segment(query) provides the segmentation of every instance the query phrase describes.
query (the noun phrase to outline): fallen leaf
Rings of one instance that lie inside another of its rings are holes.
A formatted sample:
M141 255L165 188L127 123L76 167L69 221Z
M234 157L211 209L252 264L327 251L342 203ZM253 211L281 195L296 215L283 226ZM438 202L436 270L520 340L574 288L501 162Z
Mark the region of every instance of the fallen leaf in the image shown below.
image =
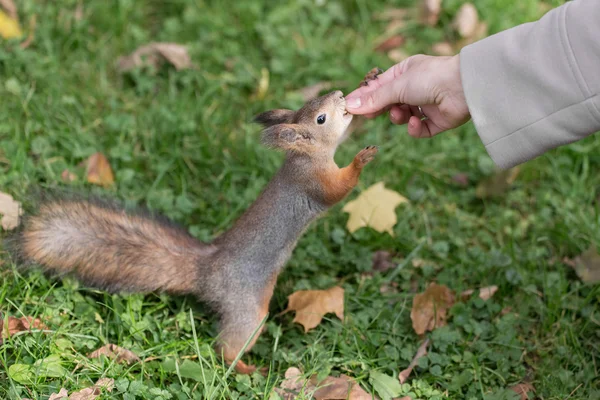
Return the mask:
M6 193L0 192L0 214L2 217L0 221L3 229L6 230L11 230L16 228L19 224L20 217L23 213L20 202L14 200L12 196Z
M325 290L304 290L298 291L288 296L288 308L283 312L296 311L296 315L292 322L297 322L304 326L305 333L319 324L326 313L335 313L338 318L343 321L344 317L344 289L338 286Z
M408 203L407 199L396 192L385 188L383 182L378 182L364 191L354 200L349 202L343 207L343 211L350 214L347 224L348 231L352 233L363 227L370 227L379 232L387 232L393 236L393 228L397 221L397 217L395 212L395 208L402 203Z
M452 45L448 42L440 42L433 45L432 46L432 52L434 55L445 56L452 56L456 53Z
M385 39L380 42L374 47L374 51L384 53L402 46L405 42L405 37L397 34L389 37Z
M0 0L0 6L6 13L10 18L16 21L18 21L18 14L17 9L13 1L14 0Z
M0 10L0 35L5 39L19 38L22 37L22 31L20 27L19 22Z
M372 262L372 270L379 272L384 272L390 269L396 265L392 261L392 256L390 252L384 250L380 250L373 253Z
M116 359L116 362L125 362L129 364L140 361L139 357L131 351L116 345L112 344L107 344L89 354L88 353L88 358L98 358L103 355L111 359Z
M531 392L535 392L535 390L532 384L530 383L520 383L509 388L517 394L520 395L520 400L525 400L532 399L535 397L533 396L529 396L528 393Z
M455 17L453 22L453 26L457 31L461 37L466 38L474 36L479 20L477 9L475 7L472 3L464 3L460 8L457 13Z
M422 0L421 9L421 22L427 25L432 26L436 25L439 19L439 15L441 10L441 0Z
M307 380L302 379L302 373L299 369L294 367L291 367L286 370L285 374L285 378L280 385L280 387L274 390L285 400L291 400L296 398L305 384Z
M112 392L114 385L114 380L107 378L101 378L91 387L83 389L77 392L72 393L69 397L69 400L93 400L102 394L102 389L108 392Z
M427 331L431 331L436 328L446 325L447 311L454 303L454 295L450 289L443 285L432 283L428 287L423 293L417 294L414 298L411 313L411 317L413 328L417 334L422 335Z
M301 94L304 101L306 102L318 97L321 92L329 90L335 87L343 86L346 82L336 81L332 82L328 81L320 81L315 84L305 87L299 90L300 94Z
M313 394L313 397L317 400L371 400L372 396L365 391L349 377L345 375L341 375L340 377L333 377L329 376L317 384L315 375L311 379L311 383L318 388Z
M77 178L77 176L73 173L67 169L65 169L61 174L61 179L65 182L72 182L76 180Z
M482 300L486 301L490 299L497 291L498 290L498 286L494 285L486 287L480 288L479 289L479 296ZM474 293L476 289L470 289L462 292L460 295L461 298L468 298Z
M108 160L102 153L98 152L91 155L87 160L87 170L86 174L88 183L91 183L104 186L111 186L114 182L114 176Z
M62 388L61 388L59 392L51 394L48 400L57 400L68 399L68 393L66 389Z
M475 194L478 198L483 199L495 197L498 197L506 193L516 179L520 171L520 167L515 167L511 169L498 171L493 175L485 179L478 184Z
M401 384L404 384L407 380L415 366L418 364L418 360L427 354L427 348L431 340L425 339L419 347L413 359L407 368L400 372L398 378Z
M393 62L398 63L410 57L410 54L406 53L404 50L400 49L393 49L388 52L387 55Z
M315 374L308 379L302 378L302 373L298 368L290 367L285 371L285 378L275 392L285 400L293 400L299 398L301 393L307 394L312 393L312 398L319 400L372 400L373 397L365 391L355 382L349 377L345 375L338 377L329 376L319 383Z
M4 318L0 318L0 330L1 334L0 337L5 339L19 332L25 331L29 331L33 329L45 330L47 328L43 322L39 318L35 318L28 316L17 318L9 315L6 319L6 325L4 322Z
M148 65L157 68L165 61L171 64L178 70L188 69L192 67L192 63L186 47L175 43L168 43L155 42L142 46L129 55L120 57L117 61L117 67L120 72L125 72L144 65Z
M575 257L575 265L574 267L575 271L581 280L586 283L595 283L600 282L600 256L596 250L597 249L593 246L579 256Z

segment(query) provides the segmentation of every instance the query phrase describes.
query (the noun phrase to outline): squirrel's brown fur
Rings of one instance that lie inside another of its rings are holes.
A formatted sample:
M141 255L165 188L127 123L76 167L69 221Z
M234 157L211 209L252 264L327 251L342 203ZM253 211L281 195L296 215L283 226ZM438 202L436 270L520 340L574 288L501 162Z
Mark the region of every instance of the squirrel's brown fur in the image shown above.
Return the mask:
M363 149L346 168L338 168L332 157L352 118L345 110L345 98L337 91L310 101L298 111L276 110L263 113L255 119L264 126L263 140L266 145L284 150L287 155L283 164L259 197L228 231L209 244L199 242L182 229L141 214L130 214L110 206L75 200L59 200L47 202L40 207L39 213L28 218L18 244L20 254L26 259L40 265L46 270L60 274L72 273L87 283L114 291L164 291L176 294L193 294L214 307L221 317L221 331L217 343L225 359L232 362L266 315L278 274L290 256L295 244L310 222L349 193L357 183L361 170L374 156L377 151L373 146ZM235 368L242 372L251 372L254 368L239 361ZM250 341L249 350L257 339L257 333Z

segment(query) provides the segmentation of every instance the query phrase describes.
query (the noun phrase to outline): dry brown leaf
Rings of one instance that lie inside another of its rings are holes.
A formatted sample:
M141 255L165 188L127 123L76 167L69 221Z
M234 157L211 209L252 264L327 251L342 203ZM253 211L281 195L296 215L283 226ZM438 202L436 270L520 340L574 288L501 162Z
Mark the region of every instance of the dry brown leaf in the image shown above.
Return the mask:
M67 169L65 169L61 174L61 179L65 182L72 182L76 180L77 178L77 176L73 173Z
M390 252L384 250L380 250L373 253L372 262L372 270L379 272L384 272L390 269L396 265L392 261L392 256Z
M0 7L6 12L7 16L16 21L18 21L19 20L18 15L17 8L14 3L13 0L0 0Z
M452 56L456 54L456 53L452 45L448 42L438 42L440 43L435 43L432 47L432 52L434 55L445 56Z
M386 38L374 46L374 51L384 53L397 48L401 47L405 42L405 37L401 35L397 34Z
M57 400L68 399L68 393L66 389L65 388L61 388L59 392L51 394L48 400Z
M525 383L520 383L509 388L517 394L520 395L520 400L524 400L533 399L534 397L532 394L531 396L527 393L531 392L535 392L535 390L532 384L527 382Z
M91 183L104 186L111 186L114 182L114 175L111 167L107 158L102 153L98 152L91 155L87 160L86 164L87 170L86 174L88 183Z
M287 309L283 312L297 311L293 322L297 322L304 326L305 333L317 326L321 321L324 315L328 313L335 313L338 318L343 321L344 317L344 289L338 286L325 290L304 290L298 291L288 296L289 303Z
M486 287L480 288L479 289L479 296L482 300L486 301L490 299L497 292L498 288L498 286L494 285ZM469 289L464 291L460 294L461 298L468 298L474 293L476 289Z
M475 7L472 3L464 3L460 8L455 17L453 22L453 26L457 31L461 37L466 38L474 36L479 20L477 9Z
M492 176L485 179L478 184L475 192L477 197L483 199L501 196L506 193L516 179L521 169L518 166L510 169L498 171Z
M112 392L114 385L114 380L109 378L101 378L91 387L83 389L77 392L72 393L69 397L69 400L93 400L102 394L102 389L108 392Z
M595 283L600 282L600 256L596 250L597 249L593 246L579 256L576 257L574 261L575 263L574 268L577 274L582 281L586 283Z
M23 317L19 318L8 316L6 324L4 324L4 318L0 318L0 326L1 338L8 338L16 333L24 331L37 330L44 330L48 328L45 325L39 318L35 318L28 316Z
M308 379L304 379L300 370L294 367L290 367L285 373L285 378L280 385L275 391L285 400L293 400L299 398L301 392L304 388L304 394L312 393L312 398L319 400L371 400L374 398L365 391L349 377L345 375L338 377L333 377L329 376L319 383L315 375Z
M320 81L315 84L305 87L299 90L302 97L305 102L309 101L319 96L320 93L324 91L329 90L335 87L343 86L346 82L336 81L332 82L328 81Z
M383 182L378 182L364 191L354 200L349 202L343 207L343 211L350 214L347 224L348 231L352 233L363 227L370 227L379 232L387 232L393 236L393 228L397 221L395 209L398 205L409 202L406 198L394 191L386 189Z
M393 49L388 52L387 55L393 62L398 63L410 57L410 54L401 49Z
M398 377L401 384L404 384L407 380L415 366L418 364L418 360L427 354L427 348L431 340L425 339L419 347L413 359L407 368L400 372Z
M291 400L296 398L305 384L307 380L302 379L302 373L299 369L294 367L291 367L286 370L285 374L285 378L280 385L280 387L274 390L285 400Z
M436 328L446 325L447 311L454 303L454 294L450 289L443 285L431 283L424 293L417 294L414 298L411 313L411 317L413 328L417 334L421 335L427 331L431 331Z
M20 217L23 213L20 202L14 200L12 196L6 193L0 192L0 207L1 225L4 230L11 230L16 228L19 224Z
M333 377L329 376L317 385L316 378L314 375L311 379L311 383L318 388L312 396L317 400L371 400L372 396L365 391L355 382L349 377L345 375L341 375L340 377Z
M142 46L129 55L120 57L117 61L117 67L120 72L125 72L144 65L149 65L156 68L160 66L165 61L171 64L178 70L188 69L192 67L192 63L186 47L182 45L174 43L168 43L155 42Z
M439 19L439 15L441 10L441 0L422 0L421 9L421 22L427 25L432 26L436 25Z
M116 359L116 362L125 362L129 364L140 361L139 357L131 351L116 345L112 344L107 344L89 354L88 353L88 358L98 358L103 355L111 359Z

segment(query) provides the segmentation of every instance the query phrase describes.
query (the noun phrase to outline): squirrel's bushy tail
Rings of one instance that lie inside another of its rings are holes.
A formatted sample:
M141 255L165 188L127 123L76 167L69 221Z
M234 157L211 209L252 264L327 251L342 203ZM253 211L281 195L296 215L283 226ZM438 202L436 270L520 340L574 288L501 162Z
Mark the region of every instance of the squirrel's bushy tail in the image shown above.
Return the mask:
M129 214L113 205L77 200L53 200L43 204L38 213L27 218L16 244L19 255L23 259L40 265L47 271L61 275L71 273L87 284L113 291L142 292L159 290L175 293L193 293L198 273L197 265L200 256L210 252L210 247L196 240L185 231L168 222L138 213Z

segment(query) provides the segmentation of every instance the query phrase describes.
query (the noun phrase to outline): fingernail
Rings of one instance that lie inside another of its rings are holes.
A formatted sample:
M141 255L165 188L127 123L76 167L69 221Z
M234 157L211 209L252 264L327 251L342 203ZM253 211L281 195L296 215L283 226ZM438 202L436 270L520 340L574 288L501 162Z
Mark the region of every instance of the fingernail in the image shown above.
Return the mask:
M391 114L392 119L397 120L399 119L398 111L394 109L390 111L390 116Z
M346 106L346 108L352 108L350 109L358 108L361 106L361 102L360 98L350 98L352 99L347 99Z

